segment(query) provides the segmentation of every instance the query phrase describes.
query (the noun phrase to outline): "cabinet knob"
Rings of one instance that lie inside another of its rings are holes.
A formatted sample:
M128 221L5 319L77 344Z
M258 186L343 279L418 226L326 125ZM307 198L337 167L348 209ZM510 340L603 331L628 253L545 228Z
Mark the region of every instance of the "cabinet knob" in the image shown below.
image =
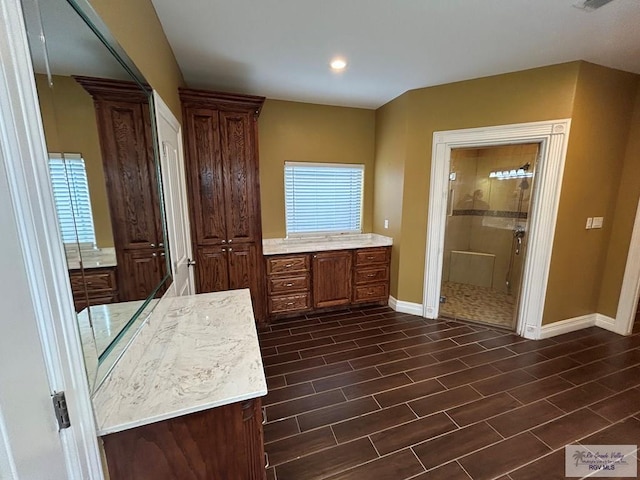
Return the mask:
M228 243L232 243L232 239L230 239L229 238Z
M226 248L222 248L221 251L224 253L226 253Z
M163 243L159 243L158 246L159 247L164 247L164 244Z
M156 244L154 243L150 243L150 247L153 248L157 247L156 246Z
M222 240L221 242L222 244L226 244L226 240Z
M156 257L157 255L154 251L152 254L152 257Z
M194 260L188 259L187 261L187 265L190 266L194 266L196 265L196 261Z
M228 251L231 252L234 250L232 248L228 248Z

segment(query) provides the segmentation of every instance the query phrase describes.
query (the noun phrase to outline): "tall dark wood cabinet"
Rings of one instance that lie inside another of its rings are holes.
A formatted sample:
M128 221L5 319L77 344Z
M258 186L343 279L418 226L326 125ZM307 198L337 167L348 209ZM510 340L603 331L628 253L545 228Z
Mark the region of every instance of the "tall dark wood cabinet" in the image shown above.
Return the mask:
M180 89L183 111L183 121L193 247L196 259L195 269L196 289L198 293L250 287L255 318L260 322L266 321L264 263L263 259L258 162L258 145L257 120L265 97L248 96L188 89Z
M166 272L164 253L162 225L156 168L153 151L150 110L146 93L136 83L86 77L73 77L93 97L96 114L103 165L107 186L108 199L118 267L119 300L126 301L146 299L163 278Z

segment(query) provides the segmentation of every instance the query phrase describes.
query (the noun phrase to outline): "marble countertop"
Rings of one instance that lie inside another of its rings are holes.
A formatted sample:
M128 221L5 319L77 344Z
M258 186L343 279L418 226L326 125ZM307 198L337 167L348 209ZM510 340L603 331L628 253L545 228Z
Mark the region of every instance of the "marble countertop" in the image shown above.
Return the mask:
M68 248L66 251L67 262L69 270L80 269L80 260L82 260L82 267L85 269L112 267L117 265L115 250L114 248L82 249L81 252L81 259L77 249Z
M179 297L165 298L159 301L154 310L94 395L93 402L99 435L104 435L248 399L266 395L267 389L249 290L243 289Z
M316 236L294 238L263 239L263 255L271 255L297 253L304 253L321 251L350 249L389 246L394 242L392 238L376 234L368 233L370 234L355 234Z

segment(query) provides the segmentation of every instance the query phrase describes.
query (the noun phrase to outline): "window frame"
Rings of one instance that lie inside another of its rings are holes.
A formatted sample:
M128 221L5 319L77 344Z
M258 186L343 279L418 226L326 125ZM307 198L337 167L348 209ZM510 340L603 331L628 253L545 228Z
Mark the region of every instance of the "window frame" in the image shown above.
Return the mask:
M283 171L284 177L283 182L284 190L285 224L285 232L286 238L301 238L318 236L337 235L348 235L361 234L363 230L364 204L365 180L366 167L365 164L349 163L323 162L315 162L285 161ZM340 168L360 171L361 179L359 198L360 205L357 229L341 230L324 230L304 231L290 232L290 217L288 208L287 193L287 167L328 168Z

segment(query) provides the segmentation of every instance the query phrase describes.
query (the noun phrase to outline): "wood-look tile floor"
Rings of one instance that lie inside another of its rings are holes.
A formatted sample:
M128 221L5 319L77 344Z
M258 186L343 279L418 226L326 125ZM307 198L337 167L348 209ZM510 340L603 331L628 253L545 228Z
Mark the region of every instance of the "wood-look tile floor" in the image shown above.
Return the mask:
M525 479L564 479L564 446L571 443L600 444L640 444L640 321L630 337L622 337L595 327L540 341L529 341L508 332L483 326L441 320L437 321L399 313L382 306L272 323L259 334L270 393L262 401L266 405L265 448L271 462L267 478L281 480L339 479L344 480Z

